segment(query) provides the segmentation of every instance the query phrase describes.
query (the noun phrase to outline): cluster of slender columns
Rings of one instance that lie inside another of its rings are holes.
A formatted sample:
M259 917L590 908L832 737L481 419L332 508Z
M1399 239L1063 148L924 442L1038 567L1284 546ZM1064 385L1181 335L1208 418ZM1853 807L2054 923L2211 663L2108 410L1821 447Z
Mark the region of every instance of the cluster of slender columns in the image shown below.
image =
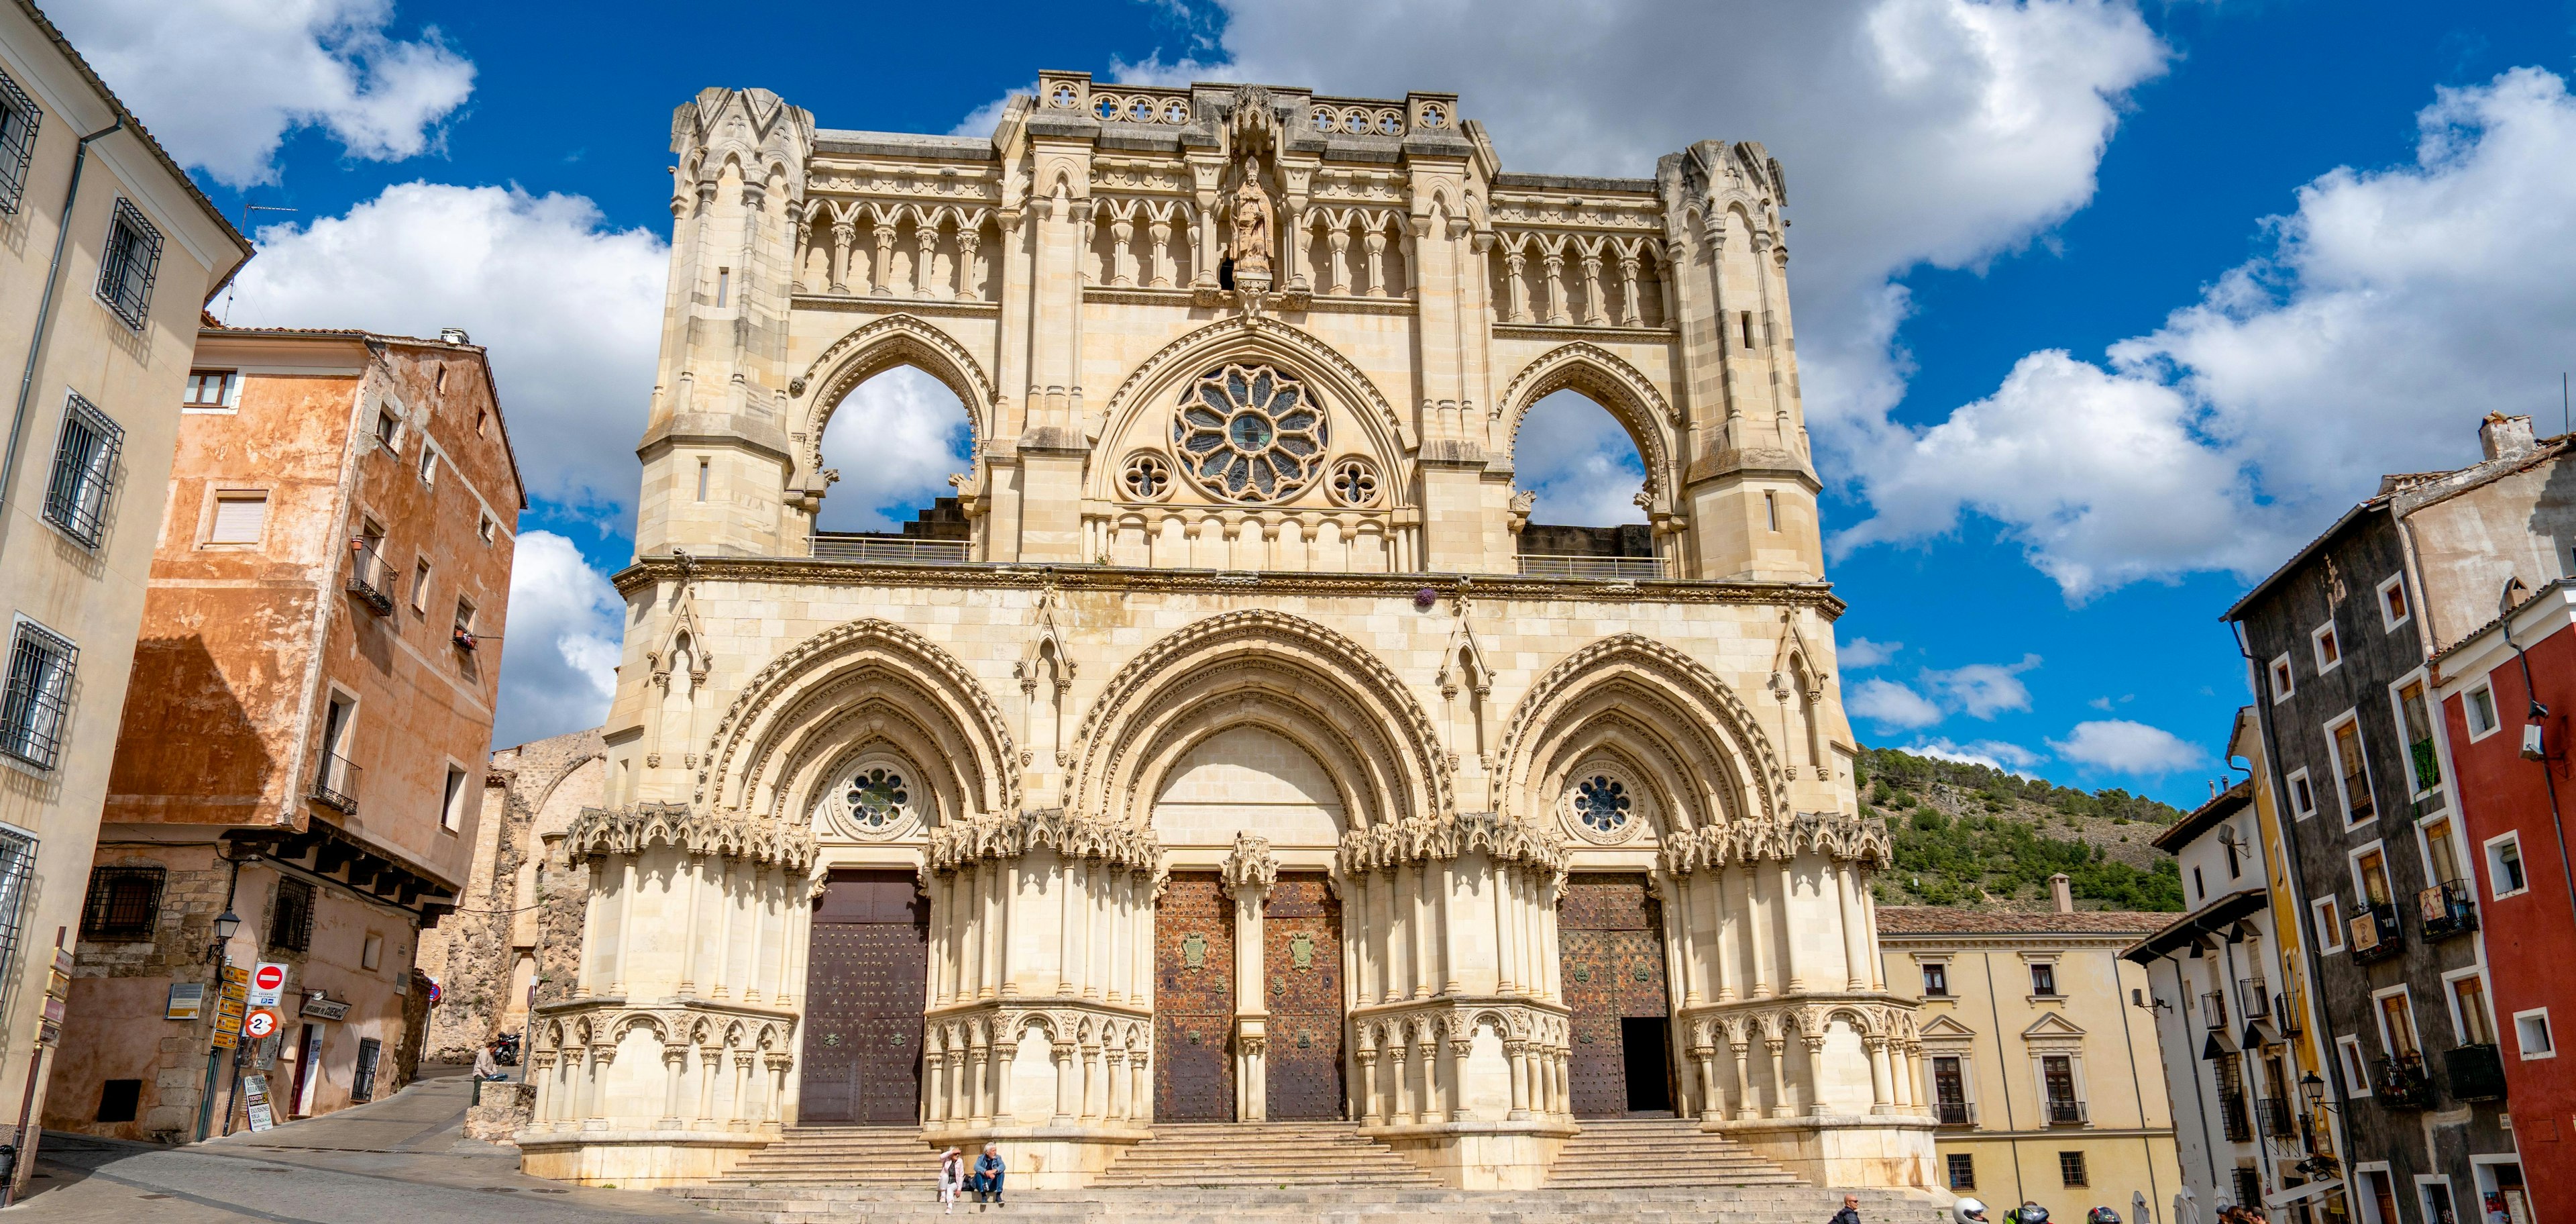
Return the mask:
M1472 1040L1444 1041L1436 1037L1361 1047L1353 1056L1360 1072L1357 1093L1362 1126L1436 1125L1465 1119L1461 1071L1472 1050ZM1507 1036L1502 1049L1511 1076L1509 1120L1571 1121L1572 1116L1569 1084L1570 1050L1561 1044Z
M1048 1042L1057 1081L1049 1125L1142 1125L1150 1119L1152 1094L1151 1056L1131 1031L1127 1037ZM1011 1068L1019 1047L1017 1042L990 1043L981 1024L952 1027L925 1057L924 1122L930 1126L981 1127L1008 1122L1015 1112L1008 1094Z
M1708 866L1659 880L1666 906L1673 989L1681 1006L1763 999L1814 991L1875 991L1885 988L1870 936L1875 910L1861 866L1847 860L1783 857ZM1798 922L1824 919L1827 904L1840 933L1839 956L1822 962L1795 936Z
M586 939L574 997L627 997L639 967L637 958L651 934L677 938L680 963L675 995L793 1008L795 984L803 978L812 910L793 890L805 884L803 873L737 856L697 853L665 846L643 853L609 853L591 859L593 877L585 918ZM655 872L646 858L676 862L677 872ZM644 896L657 879L669 881L659 896ZM639 916L639 901L650 909Z
M695 1046L684 1043L662 1045L663 1087L659 1128L747 1131L780 1123L791 1060L785 1053L722 1045ZM569 1044L556 1051L540 1052L531 1057L528 1079L538 1089L531 1116L532 1130L602 1129L610 1122L603 1082L613 1071L617 1046Z
M1140 1007L1151 1005L1153 873L1110 861L1035 851L1008 858L973 860L932 877L932 1007L1022 996L1028 990L1048 990L1044 981L1029 983L1021 960L1035 951L1013 942L1014 907L1051 903L1057 910L1053 996Z
M1655 321L1671 318L1671 307L1666 298L1669 283L1658 277L1648 281L1648 263L1641 250L1611 251L1560 244L1553 250L1531 240L1503 248L1500 269L1505 286L1503 320L1511 323L1635 327L1649 325L1645 307L1651 291ZM1615 256L1616 306L1612 306L1611 256ZM1534 300L1532 281L1537 281Z

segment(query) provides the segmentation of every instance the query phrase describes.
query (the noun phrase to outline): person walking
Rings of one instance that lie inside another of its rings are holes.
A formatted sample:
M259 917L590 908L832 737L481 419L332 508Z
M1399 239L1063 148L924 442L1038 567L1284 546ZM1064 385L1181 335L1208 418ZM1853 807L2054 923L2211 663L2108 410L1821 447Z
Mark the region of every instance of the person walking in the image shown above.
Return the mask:
M959 1148L951 1146L942 1154L939 1175L940 1200L943 1206L943 1214L953 1214L953 1207L959 1193L965 1186L967 1179L966 1163Z
M978 1205L988 1201L995 1206L1006 1206L1003 1200L1005 1165L998 1153L998 1144L987 1143L974 1165L973 1187Z
M1829 1224L1863 1224L1858 1209L1859 1200L1856 1195L1846 1194L1843 1199L1842 1208L1830 1219Z

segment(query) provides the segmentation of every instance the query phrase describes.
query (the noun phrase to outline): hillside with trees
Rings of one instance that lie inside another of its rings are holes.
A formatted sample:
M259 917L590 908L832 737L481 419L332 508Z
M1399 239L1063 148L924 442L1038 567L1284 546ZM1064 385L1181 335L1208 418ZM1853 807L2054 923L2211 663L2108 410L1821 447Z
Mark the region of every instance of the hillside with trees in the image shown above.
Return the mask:
M1893 749L1864 749L1857 764L1863 805L1888 819L1896 864L1877 879L1876 894L1880 905L1935 905L2034 911L2050 907L2048 878L2061 871L2070 875L2079 908L2179 912L2184 899L2175 861L2148 844L2182 810L2117 788L2089 792L1974 764L1919 756Z

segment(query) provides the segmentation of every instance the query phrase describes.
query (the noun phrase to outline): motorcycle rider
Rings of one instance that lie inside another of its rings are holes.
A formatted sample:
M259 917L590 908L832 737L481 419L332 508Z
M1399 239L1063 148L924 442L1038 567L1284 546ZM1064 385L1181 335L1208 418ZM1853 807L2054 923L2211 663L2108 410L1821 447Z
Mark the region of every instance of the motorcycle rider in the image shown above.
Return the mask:
M1962 1197L1955 1202L1953 1208L1955 1224L1990 1224L1987 1217L1985 1205L1979 1200L1972 1197Z

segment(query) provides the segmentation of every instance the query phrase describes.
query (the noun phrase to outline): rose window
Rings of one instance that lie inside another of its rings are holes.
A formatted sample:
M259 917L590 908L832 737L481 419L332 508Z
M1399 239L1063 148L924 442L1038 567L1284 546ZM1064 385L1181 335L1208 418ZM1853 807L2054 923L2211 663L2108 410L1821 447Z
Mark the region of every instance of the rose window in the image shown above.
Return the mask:
M848 806L851 823L864 833L881 833L887 831L902 820L909 801L908 789L901 775L889 769L878 767L861 770L852 777L843 797Z
M1160 455L1146 453L1132 456L1122 470L1120 477L1121 490L1133 501L1158 501L1169 491L1173 474L1169 465Z
M1334 501L1346 507L1365 507L1374 503L1378 495L1378 478L1367 462L1355 458L1344 460L1334 465L1329 487Z
M1226 500L1270 502L1284 500L1307 488L1319 475L1328 438L1326 417L1301 382L1268 366L1229 365L1208 374L1190 389L1174 422L1173 439L1183 469L1204 491Z
M1578 784L1573 804L1576 815L1588 832L1599 837L1614 836L1622 831L1630 819L1633 803L1623 782L1597 774Z

